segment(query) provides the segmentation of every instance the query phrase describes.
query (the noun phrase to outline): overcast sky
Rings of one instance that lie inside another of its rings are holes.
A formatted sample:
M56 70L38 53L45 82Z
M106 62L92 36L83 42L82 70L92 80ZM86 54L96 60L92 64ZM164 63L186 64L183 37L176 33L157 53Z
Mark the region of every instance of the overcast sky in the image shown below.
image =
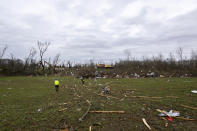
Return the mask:
M121 58L126 58L125 50L131 51L131 55L139 58L143 56L149 57L161 53L168 57L169 52L176 52L177 47L182 47L184 50L184 55L190 56L189 55L192 49L197 51L197 0L0 0L0 48L6 44L7 44L9 49L5 57L9 57L9 53L13 53L15 57L25 58L30 48L33 47L37 48L37 41L48 42L52 42L45 57L54 57L55 54L60 53L62 60L86 61L90 59L101 61L117 60Z

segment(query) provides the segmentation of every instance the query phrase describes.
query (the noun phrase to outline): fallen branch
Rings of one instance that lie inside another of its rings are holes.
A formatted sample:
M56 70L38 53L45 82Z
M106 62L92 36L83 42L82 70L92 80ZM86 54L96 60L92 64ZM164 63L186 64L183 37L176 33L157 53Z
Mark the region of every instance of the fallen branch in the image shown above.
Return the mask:
M180 97L174 96L165 96L168 98L178 98Z
M124 111L88 111L91 113L121 113L122 114L126 112Z
M175 118L184 120L191 121L195 121L195 119L191 119L182 117L175 117Z
M160 99L164 97L155 97L143 96L131 96L129 97L140 98L147 98L156 99Z
M183 105L183 107L192 109L197 110L197 108L195 107L193 107L181 104L182 107Z
M144 123L149 130L151 130L151 128L146 121L145 118L142 118L143 123Z
M89 104L89 106L87 110L82 116L82 117L79 118L79 121L83 121L83 120L88 113L91 107L91 102L88 100L85 101Z

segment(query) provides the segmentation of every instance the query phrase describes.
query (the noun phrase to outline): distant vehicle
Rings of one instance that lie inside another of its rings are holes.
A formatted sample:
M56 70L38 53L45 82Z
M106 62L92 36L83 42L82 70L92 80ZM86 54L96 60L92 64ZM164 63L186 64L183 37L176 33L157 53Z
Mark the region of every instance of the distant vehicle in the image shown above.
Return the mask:
M105 69L109 68L113 68L113 66L106 64L97 64L96 67L99 68L107 68Z

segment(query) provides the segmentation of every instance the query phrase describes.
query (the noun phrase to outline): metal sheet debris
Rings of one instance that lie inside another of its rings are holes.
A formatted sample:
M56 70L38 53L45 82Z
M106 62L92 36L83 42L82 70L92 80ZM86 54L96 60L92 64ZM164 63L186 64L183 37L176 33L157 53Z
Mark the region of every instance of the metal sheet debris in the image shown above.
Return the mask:
M197 90L193 90L190 92L197 94Z
M168 111L170 112L163 111L165 112L159 114L159 116L166 116L175 117L180 116L180 112L172 110Z

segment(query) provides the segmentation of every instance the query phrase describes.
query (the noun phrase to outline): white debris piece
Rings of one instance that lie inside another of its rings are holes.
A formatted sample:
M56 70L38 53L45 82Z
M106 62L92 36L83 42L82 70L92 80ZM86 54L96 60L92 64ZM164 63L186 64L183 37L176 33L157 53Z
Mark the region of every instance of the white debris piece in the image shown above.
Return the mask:
M190 92L194 93L197 93L197 90L193 90Z
M42 109L38 109L38 112L42 111L40 110Z

